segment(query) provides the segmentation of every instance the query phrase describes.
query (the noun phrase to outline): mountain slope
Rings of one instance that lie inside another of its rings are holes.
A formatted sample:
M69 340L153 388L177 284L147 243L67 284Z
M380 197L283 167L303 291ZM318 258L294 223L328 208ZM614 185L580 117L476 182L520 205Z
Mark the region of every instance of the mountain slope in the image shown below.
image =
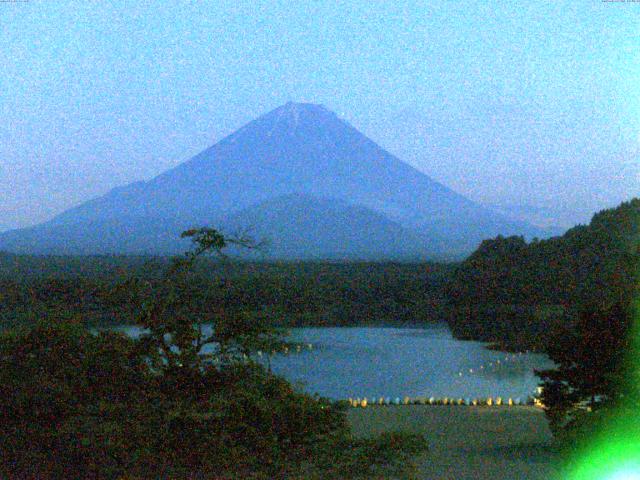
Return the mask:
M338 199L318 198L302 195L288 195L271 199L233 214L221 221L222 228L230 233L248 228L253 237L263 239L268 243L263 253L267 258L292 259L350 259L365 260L424 259L428 248L423 239L377 212L362 206L352 205Z
M69 210L43 225L24 231L0 235L0 249L40 252L33 240L19 238L33 236L47 241L48 252L72 250L84 253L104 250L101 240L84 235L81 228L73 234L73 225L83 225L95 228L123 228L140 241L136 248L162 252L164 243L153 244L154 236L164 236L161 232L151 233L161 225L218 225L223 218L271 199L299 193L313 197L340 199L351 205L358 205L379 213L406 229L416 231L427 243L426 253L440 252L445 245L452 254L471 251L484 238L500 234L541 235L541 231L520 222L514 222L468 200L391 155L333 113L318 105L289 103L258 118L195 157L147 182L139 182L113 190L106 195ZM55 233L58 227L65 227L66 239L56 240ZM123 253L117 242L109 247ZM149 225L149 219L159 219L156 225ZM178 231L173 229L164 233L178 235Z
M273 259L390 260L424 259L431 250L418 235L405 229L381 214L365 207L350 204L338 199L319 198L303 195L286 195L267 200L223 217L212 223L228 235L249 234L254 238L265 243L264 247L255 252L231 251L232 254L246 254L255 259ZM49 224L32 229L10 232L3 237L4 248L16 253L67 254L110 254L117 253L135 255L181 253L189 247L189 242L179 238L179 233L194 226L189 223L150 217L128 217L97 222L85 219L71 224Z

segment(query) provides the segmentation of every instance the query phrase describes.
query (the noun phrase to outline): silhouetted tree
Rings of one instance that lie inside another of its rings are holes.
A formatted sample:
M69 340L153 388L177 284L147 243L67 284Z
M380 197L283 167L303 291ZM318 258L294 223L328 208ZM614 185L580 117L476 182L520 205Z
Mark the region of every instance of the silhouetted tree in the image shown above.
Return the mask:
M554 341L549 343L547 353L558 366L553 369L537 372L543 381L543 391L542 398L552 431L561 436L566 432L581 428L602 409L610 409L623 403L633 403L635 407L640 407L640 399L637 395L638 389L635 384L637 364L630 359L636 340L631 337L632 319L628 305L617 303L610 307L591 307L581 311L575 324L558 333Z

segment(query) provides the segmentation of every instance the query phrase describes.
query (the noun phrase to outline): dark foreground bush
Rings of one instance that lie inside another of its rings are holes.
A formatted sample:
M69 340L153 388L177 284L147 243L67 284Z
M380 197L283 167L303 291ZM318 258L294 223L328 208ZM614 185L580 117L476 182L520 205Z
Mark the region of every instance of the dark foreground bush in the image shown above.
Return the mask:
M414 436L389 435L373 440L356 440L351 437L346 422L344 408L296 391L288 382L251 363L236 363L223 368L190 369L177 367L154 371L137 341L115 333L93 334L78 325L42 325L27 331L5 333L0 339L0 478L14 479L121 478L159 479L264 478L363 478L383 471L394 472L411 456L423 450L425 442Z

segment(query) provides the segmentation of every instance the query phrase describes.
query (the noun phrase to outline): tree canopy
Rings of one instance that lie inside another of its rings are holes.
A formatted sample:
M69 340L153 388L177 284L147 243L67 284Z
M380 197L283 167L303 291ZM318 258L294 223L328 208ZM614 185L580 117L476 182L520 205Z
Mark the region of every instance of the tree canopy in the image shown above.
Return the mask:
M197 229L184 234L194 240L194 249L173 261L154 285L140 278L129 278L124 287L131 305L125 311L144 333L136 339L110 330L90 331L82 318L59 318L56 312L34 326L5 331L0 336L0 417L3 427L0 436L0 477L13 479L104 478L184 479L203 478L365 478L379 469L405 469L409 457L425 449L424 440L411 434L357 441L349 432L343 406L302 392L264 368L252 355L258 349L284 341L277 331L265 325L248 320L239 313L229 315L217 308L191 310L200 299L189 280L196 257L210 253L219 254L229 241L213 229Z
M619 303L628 303L636 286L640 229L640 199L634 199L615 208L596 213L589 225L575 227L559 237L526 243L522 237L499 237L484 241L474 253L456 269L447 288L450 313L449 318L453 333L461 337L497 342L508 348L533 349L545 350L555 329L562 328L576 320L578 312L587 304L600 308Z
M577 226L560 237L527 243L520 237L498 238L483 242L479 249L457 269L449 286L451 311L450 322L455 335L495 342L507 348L536 348L548 354L558 367L538 373L542 380L543 391L542 400L552 428L558 436L567 438L586 437L612 412L621 408L636 412L640 402L638 359L640 355L637 334L639 326L634 324L640 291L640 199L634 199L615 208L597 213L588 226Z

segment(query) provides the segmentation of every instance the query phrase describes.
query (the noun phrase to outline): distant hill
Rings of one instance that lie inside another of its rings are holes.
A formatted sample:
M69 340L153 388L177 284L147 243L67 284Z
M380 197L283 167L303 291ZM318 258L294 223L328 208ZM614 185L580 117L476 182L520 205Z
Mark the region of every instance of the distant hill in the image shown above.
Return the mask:
M185 248L177 238L184 228L204 225L224 228L256 226L256 232L272 239L272 250L265 255L304 258L429 258L470 253L484 238L498 235L522 234L527 237L544 236L544 231L520 221L514 221L469 200L394 157L333 113L318 105L289 103L260 117L189 160L149 181L130 184L64 212L50 221L34 227L0 234L0 250L23 253L139 253L170 254Z
M363 206L349 204L340 199L322 199L298 194L278 197L234 213L220 222L223 228L230 233L248 228L253 237L267 240L267 247L262 254L268 258L289 259L331 259L335 260L350 259L364 260L387 259L422 259L429 247L421 237L389 219L382 214Z

